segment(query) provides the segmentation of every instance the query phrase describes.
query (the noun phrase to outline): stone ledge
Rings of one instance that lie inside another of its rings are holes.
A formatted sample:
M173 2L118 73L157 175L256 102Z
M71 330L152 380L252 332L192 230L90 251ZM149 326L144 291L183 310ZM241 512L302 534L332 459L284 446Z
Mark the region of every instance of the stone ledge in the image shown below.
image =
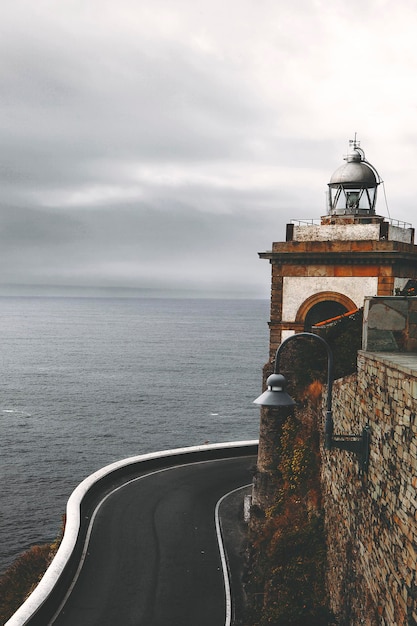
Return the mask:
M372 359L387 366L391 366L393 365L401 371L409 375L413 376L417 375L417 353L384 352L370 352L361 350L358 354L368 359Z

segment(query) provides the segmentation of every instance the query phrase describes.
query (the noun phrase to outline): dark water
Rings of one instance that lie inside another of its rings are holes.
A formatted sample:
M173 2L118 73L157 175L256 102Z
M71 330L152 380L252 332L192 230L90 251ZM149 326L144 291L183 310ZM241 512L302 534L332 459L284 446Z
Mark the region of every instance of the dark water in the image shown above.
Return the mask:
M269 303L265 300L90 299L84 298L0 298L1 360L0 409L1 452L0 457L0 573L4 570L18 554L34 543L49 541L57 535L67 500L73 489L88 475L111 462L142 453L198 444L258 438L259 413L252 401L260 392L262 366L267 357Z

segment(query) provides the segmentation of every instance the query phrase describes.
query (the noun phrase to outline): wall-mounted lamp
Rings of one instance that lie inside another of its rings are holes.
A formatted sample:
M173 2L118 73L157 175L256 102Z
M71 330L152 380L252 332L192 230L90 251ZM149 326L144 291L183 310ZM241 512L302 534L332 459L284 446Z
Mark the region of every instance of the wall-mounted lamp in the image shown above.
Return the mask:
M312 333L302 332L289 337L281 343L276 352L274 371L267 379L267 390L258 397L253 403L270 408L277 408L285 406L294 406L295 402L285 390L286 384L286 380L284 376L278 372L280 354L283 348L289 341L306 338L317 340L326 348L328 358L327 375L327 401L324 440L325 449L328 450L335 448L346 450L353 452L357 455L361 472L366 472L369 464L369 455L370 435L369 428L365 427L360 435L333 434L334 426L332 412L332 392L334 376L333 371L333 355L330 347L326 341L321 337Z

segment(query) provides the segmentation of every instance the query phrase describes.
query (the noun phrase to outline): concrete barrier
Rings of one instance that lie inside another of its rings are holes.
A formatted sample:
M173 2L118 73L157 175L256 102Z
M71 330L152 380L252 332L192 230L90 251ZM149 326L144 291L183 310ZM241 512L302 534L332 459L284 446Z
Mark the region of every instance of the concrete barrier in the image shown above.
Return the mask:
M72 493L67 503L65 532L60 546L52 562L35 590L7 622L5 626L45 625L45 614L51 612L47 605L54 602L54 597L65 582L65 580L70 578L78 560L78 553L84 537L84 532L89 520L83 513L84 508L106 490L110 482L120 481L137 473L145 473L150 469L173 466L205 460L212 460L236 456L257 454L257 440L233 442L195 446L151 453L128 458L108 465L87 477Z

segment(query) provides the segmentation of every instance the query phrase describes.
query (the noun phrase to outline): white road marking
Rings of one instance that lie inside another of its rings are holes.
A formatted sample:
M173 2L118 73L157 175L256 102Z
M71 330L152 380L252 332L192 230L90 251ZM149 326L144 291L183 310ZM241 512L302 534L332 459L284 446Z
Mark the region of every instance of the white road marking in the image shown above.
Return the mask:
M62 602L52 618L50 624L53 624L61 612L69 598L82 570L88 551L89 543L96 517L100 509L107 500L109 498L120 490L135 482L154 475L182 467L190 467L190 463L164 468L142 475L120 485L107 494L97 505L90 520L79 564L77 570L65 596ZM219 509L222 502L228 497L234 493L249 486L248 484L231 491L224 495L217 503L215 509L215 519L216 531L221 561L223 573L225 592L226 616L225 626L231 626L232 608L230 582L226 555L223 544L219 514ZM201 461L196 463L211 463L216 462L220 459L213 459L215 460Z
M219 511L221 505L224 500L236 492L251 486L251 482L231 491L222 496L215 506L215 523L219 549L223 572L225 592L226 613L225 618L225 626L231 626L232 620L232 605L229 569L226 552L225 551L222 534Z
M7 622L4 626L24 626L48 599L55 587L70 559L76 546L79 532L81 526L80 513L82 500L93 486L100 480L110 478L114 472L129 466L133 467L141 463L145 463L150 460L174 458L180 454L190 455L190 463L193 455L210 451L219 451L228 448L233 449L250 447L258 444L258 440L229 442L180 448L145 454L124 459L103 467L83 480L72 493L68 501L66 509L66 524L64 536L58 551L43 577L35 589Z
M147 478L156 474L172 469L174 468L170 467L154 471L135 478L118 486L106 495L97 505L90 520L84 544L83 550L78 567L71 584L61 604L52 619L51 624L56 620L71 594L74 587L78 579L88 552L88 548L95 519L100 509L107 499L122 489L133 483L145 478ZM178 468L183 466L174 466Z

